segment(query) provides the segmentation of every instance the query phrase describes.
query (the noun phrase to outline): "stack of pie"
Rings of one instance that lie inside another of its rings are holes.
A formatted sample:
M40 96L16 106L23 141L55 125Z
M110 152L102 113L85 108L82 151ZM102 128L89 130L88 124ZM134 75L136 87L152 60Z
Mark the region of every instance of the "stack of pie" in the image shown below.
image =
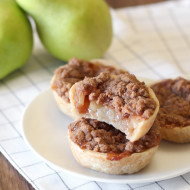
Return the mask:
M76 120L69 125L68 135L71 149L75 158L82 166L90 168L94 170L112 174L129 174L137 172L143 168L149 163L156 151L160 142L161 137L158 128L160 127L154 124L159 108L159 102L151 88L146 86L144 82L140 82L135 76L124 70L111 66L107 62L99 60L90 62L73 58L65 65L56 70L51 83L52 90L56 101L61 111Z

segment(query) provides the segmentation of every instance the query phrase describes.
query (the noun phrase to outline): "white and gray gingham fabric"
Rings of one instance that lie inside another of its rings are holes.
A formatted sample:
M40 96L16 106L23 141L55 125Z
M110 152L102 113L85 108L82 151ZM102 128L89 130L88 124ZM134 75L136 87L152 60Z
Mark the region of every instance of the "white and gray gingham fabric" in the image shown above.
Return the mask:
M34 30L35 46L32 56L24 66L0 82L0 150L16 169L32 184L35 189L44 190L62 190L66 189L87 190L91 189L96 190L102 189L103 190L128 190L132 189L141 190L157 190L161 189L170 190L185 190L190 189L190 173L167 180L163 181L154 182L146 184L115 184L103 183L81 179L63 172L57 171L36 157L23 140L21 133L21 124L20 124L22 113L27 104L33 100L40 92L50 87L50 80L56 67L64 63L52 57L48 52L44 50L38 39ZM117 10L112 10L114 29L114 36L112 45L104 57L113 61L140 77L146 77L154 79L159 79L180 76L190 77L190 0L182 0L180 1L172 1L151 5L129 8L125 8Z

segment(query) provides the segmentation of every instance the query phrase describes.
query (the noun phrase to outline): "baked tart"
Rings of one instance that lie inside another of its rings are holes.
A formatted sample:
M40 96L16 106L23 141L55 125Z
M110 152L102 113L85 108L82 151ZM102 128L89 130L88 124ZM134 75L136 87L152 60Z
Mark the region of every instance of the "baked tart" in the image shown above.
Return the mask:
M180 77L179 78L173 79L167 79L160 82L156 83L153 85L151 87L155 93L160 103L160 108L159 112L155 121L155 125L159 127L161 134L163 139L173 142L180 143L186 143L190 142L190 81Z
M82 118L74 122L69 125L69 130L68 134L70 146L73 154L76 160L83 166L98 171L110 174L130 174L138 172L142 169L150 162L154 155L157 149L160 142L160 136L159 131L154 125L146 135L142 137L138 140L134 142L130 142L130 141L126 139L126 135L112 126L103 122L91 119Z

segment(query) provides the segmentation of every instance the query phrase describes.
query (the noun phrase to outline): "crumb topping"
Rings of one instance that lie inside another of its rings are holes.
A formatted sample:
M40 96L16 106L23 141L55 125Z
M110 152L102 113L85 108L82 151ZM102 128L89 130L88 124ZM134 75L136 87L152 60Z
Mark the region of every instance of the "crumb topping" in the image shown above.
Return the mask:
M55 70L55 79L52 85L52 89L54 89L58 94L61 97L67 102L69 103L70 102L69 97L69 91L73 84L84 79L86 77L94 77L98 75L102 72L110 73L118 75L117 74L125 73L125 71L120 70L110 66L106 66L99 63L98 62L95 64L91 62L82 60L79 60L75 58L74 58L70 60L69 63Z
M131 153L143 152L144 151L159 144L160 140L160 135L157 127L152 127L148 133L137 141L133 142L130 142L130 141L126 139L126 135L120 131L114 128L113 126L103 122L97 121L99 120L81 118L81 119L70 124L69 127L70 137L72 141L80 146L81 148L96 151L94 152L109 153L116 153L118 154L126 152Z
M179 78L172 80L173 79L168 79L158 83L154 84L152 87L160 103L160 109L156 119L155 124L160 127L172 128L175 127L184 127L190 125L190 81L180 77Z

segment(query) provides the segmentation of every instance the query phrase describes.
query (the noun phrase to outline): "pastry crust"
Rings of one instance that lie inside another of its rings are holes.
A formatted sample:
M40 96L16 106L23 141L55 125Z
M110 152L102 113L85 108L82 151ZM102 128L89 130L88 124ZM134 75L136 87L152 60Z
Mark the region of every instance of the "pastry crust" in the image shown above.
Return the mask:
M124 174L130 174L135 173L139 171L145 167L147 165L148 165L155 153L158 147L158 145L140 153L134 153L130 155L127 155L122 158L118 160L111 160L107 159L108 153L102 153L84 149L82 149L75 143L70 139L70 134L68 134L69 139L69 143L73 154L78 163L79 163L83 166L97 171L115 175Z
M71 104L67 102L59 96L55 90L53 90L52 89L53 95L59 108L64 114L69 116L74 119L75 119L75 116L71 110L72 110Z
M51 84L53 95L55 99L60 110L65 114L73 118L74 120L76 117L76 116L72 111L72 107L70 102L68 102L65 100L60 96L58 94L54 88L53 87L53 86L56 76L54 75L51 80ZM114 62L102 59L93 59L95 60L91 60L90 62L96 64L101 64L103 66L110 66L116 69L121 70L124 72L125 72L122 67L121 67L115 63ZM59 67L61 68L65 67L63 66Z
M146 119L141 116L132 116L128 118L124 119L121 119L118 115L115 110L109 107L102 104L96 104L96 101L90 101L89 107L87 112L83 114L78 112L75 106L75 99L76 93L77 83L75 83L70 90L69 95L71 101L73 114L75 114L74 118L78 119L82 117L94 119L107 123L114 126L117 129L126 134L126 138L133 142L139 139L147 133L153 124L158 112L159 108L159 103L154 93L151 88L147 87L151 98L155 101L156 105L156 107L153 114L147 119ZM81 98L83 104L84 102L85 97L83 97L83 94L79 94L82 96ZM118 77L114 75L113 77Z
M187 127L177 127L171 128L159 127L159 128L162 138L168 141L174 142L177 143L189 143L190 141L190 126L185 126Z

